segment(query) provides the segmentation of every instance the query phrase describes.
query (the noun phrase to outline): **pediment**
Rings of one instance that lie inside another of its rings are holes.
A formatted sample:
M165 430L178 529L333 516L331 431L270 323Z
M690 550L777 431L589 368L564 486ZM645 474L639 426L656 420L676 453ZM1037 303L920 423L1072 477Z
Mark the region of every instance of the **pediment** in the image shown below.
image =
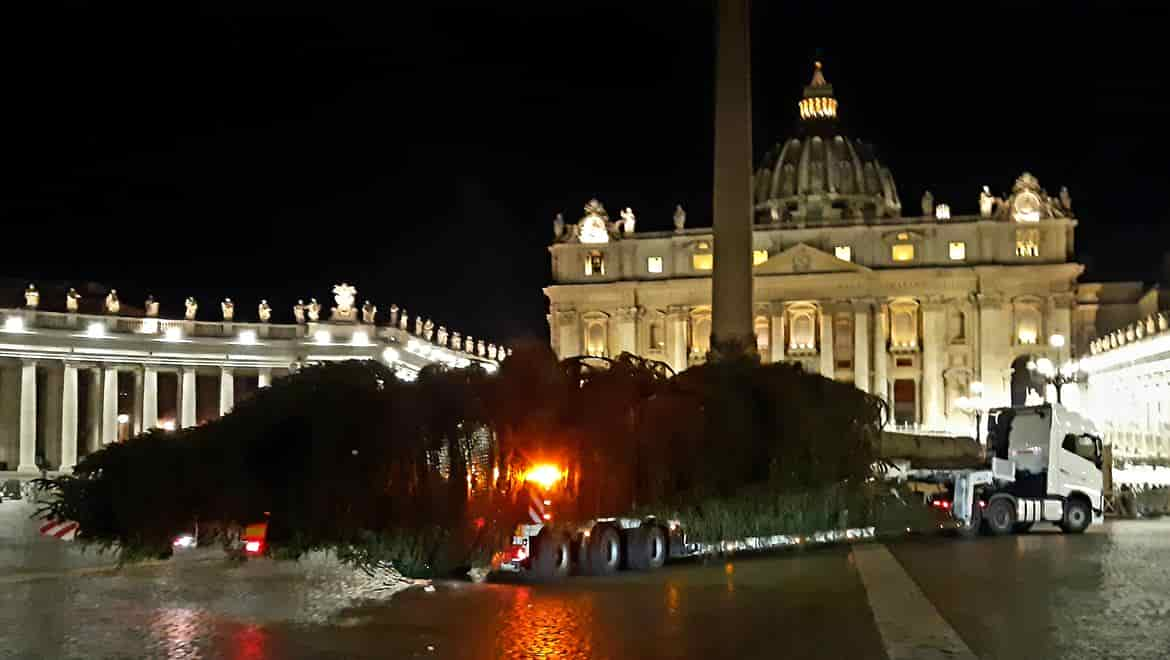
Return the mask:
M833 255L803 243L800 243L777 254L754 268L753 273L757 275L778 274L832 273L872 273L871 269L851 262L839 259Z

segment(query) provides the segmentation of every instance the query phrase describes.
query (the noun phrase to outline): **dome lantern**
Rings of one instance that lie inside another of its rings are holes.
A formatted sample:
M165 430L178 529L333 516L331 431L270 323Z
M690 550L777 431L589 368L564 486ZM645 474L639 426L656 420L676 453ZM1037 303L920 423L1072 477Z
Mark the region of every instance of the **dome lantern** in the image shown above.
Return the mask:
M832 85L828 83L823 74L821 62L817 61L814 65L814 73L809 85L804 88L804 97L798 104L801 119L807 121L812 120L835 119L837 115L837 101L834 97Z

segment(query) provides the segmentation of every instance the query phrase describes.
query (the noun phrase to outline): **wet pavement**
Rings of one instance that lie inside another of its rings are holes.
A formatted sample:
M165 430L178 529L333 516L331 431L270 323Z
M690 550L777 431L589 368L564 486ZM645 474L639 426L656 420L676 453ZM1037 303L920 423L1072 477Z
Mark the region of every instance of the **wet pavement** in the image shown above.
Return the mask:
M54 571L42 557L37 571L20 573L0 564L0 657L53 658L887 658L889 612L876 624L871 602L898 602L899 593L876 594L898 581L878 582L848 546L676 565L648 574L623 574L613 578L576 578L550 585L438 583L434 593L415 589L389 596L377 591L377 583L319 556L298 564L257 561L231 566L211 554L191 555L169 563L109 571L71 565ZM973 654L982 658L1160 658L1170 657L1170 521L1117 522L1075 538L1039 531L1031 535L970 541L928 538L889 543L890 564L940 615L937 625L949 626Z

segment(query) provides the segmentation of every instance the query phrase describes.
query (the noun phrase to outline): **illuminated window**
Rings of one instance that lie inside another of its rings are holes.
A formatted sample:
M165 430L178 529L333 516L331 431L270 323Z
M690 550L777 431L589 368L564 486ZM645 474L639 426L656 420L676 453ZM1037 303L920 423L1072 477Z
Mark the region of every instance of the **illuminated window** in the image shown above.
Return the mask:
M949 258L952 260L965 260L966 254L966 247L965 242L955 242L953 241L949 243Z
M713 255L708 253L706 254L696 254L692 255L693 269L703 271L712 270L713 266Z
M1041 319L1039 311L1033 307L1027 306L1016 309L1017 329L1016 335L1018 343L1029 345L1036 344L1040 333Z
M915 255L914 245L910 243L903 243L901 244L892 245L891 256L894 262L908 262L913 260Z
M647 258L647 269L649 273L663 273L663 258L660 256L652 256Z
M768 318L762 316L756 318L754 322L757 350L759 356L766 361L769 357L770 337L770 327Z
M585 259L585 276L601 275L605 275L604 260L604 256L598 251L593 251L588 254Z
M691 353L705 357L710 351L711 319L705 316L693 320L691 343Z
M811 352L816 350L816 319L817 309L809 303L794 304L788 308L789 342L789 350L793 352Z
M768 260L768 254L767 250L753 250L752 257L753 265L758 265L763 263Z
M837 258L844 261L852 261L851 246L845 245L834 246L834 253Z
M1016 231L1016 255L1020 257L1039 257L1039 231L1035 229L1022 229Z
M586 353L589 355L603 357L606 355L606 328L604 322L599 321L588 324L586 331Z
M656 321L650 324L649 333L649 348L652 350L663 350L665 345L663 323Z
M710 244L705 241L699 241L696 246L698 250L710 250Z
M913 350L917 347L918 306L916 302L909 300L900 300L890 303L890 320L891 332L890 337L891 347L898 350Z

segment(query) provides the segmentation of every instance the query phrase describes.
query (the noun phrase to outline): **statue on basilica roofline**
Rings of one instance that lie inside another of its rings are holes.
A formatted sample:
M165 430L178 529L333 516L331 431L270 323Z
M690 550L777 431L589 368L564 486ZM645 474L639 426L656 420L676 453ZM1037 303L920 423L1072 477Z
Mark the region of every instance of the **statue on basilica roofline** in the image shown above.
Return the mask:
M396 304L391 304L389 314L390 314L389 323L392 327L396 327L398 323L399 309Z
M403 331L407 331L408 327L408 316L407 311L404 307L401 311L401 316L399 317L399 321L398 325L399 329Z
M357 315L355 306L356 294L356 287L344 282L333 287L334 298L336 306L332 308L331 320L335 322L351 322L356 321Z
M562 213L557 213L553 221L554 239L560 239L563 235L565 231L565 222Z
M270 321L271 317L271 308L265 299L262 299L258 306L258 317L260 321L266 323Z
M377 312L377 307L368 300L366 300L361 308L362 316L362 323L374 325Z
M676 206L673 216L674 227L676 232L684 231L686 219L686 213L681 204Z
M921 206L923 217L930 217L934 215L934 198L931 192L928 190L924 192L921 201Z
M70 312L77 312L79 308L80 296L76 290L71 287L66 294L66 309Z
M306 308L309 321L314 322L319 321L321 306L315 298L310 298L310 301Z
M484 340L481 339L477 341L476 348L476 353L481 357L486 357L486 346Z
M416 315L415 320L415 327L414 334L417 336L422 336L423 334L424 321L422 317Z
M116 289L111 289L107 295L105 301L104 306L106 313L113 314L118 314L120 310L120 302L117 295Z
M979 200L980 215L983 217L989 217L992 215L993 209L996 199L990 192L989 186L984 185L980 193Z
M458 332L452 332L450 338L449 344L452 349L457 350L462 350L462 343L461 334Z
M463 347L464 352L471 354L474 354L474 346L475 344L473 336L467 335L464 340Z
M151 318L158 317L159 313L159 302L155 300L152 295L148 295L144 303L144 307L146 316Z
M630 207L627 207L620 212L623 233L628 234L633 234L635 231L636 218L634 213Z
M224 321L232 321L234 317L234 304L230 298L225 298L221 305L221 309Z
M1062 186L1059 192L1059 199L1066 212L1071 212L1071 196L1067 187L1068 186Z
M497 346L493 343L489 343L487 347L487 357L494 360L497 358Z
M447 346L448 332L445 326L438 326L436 336L436 341L440 346L445 347Z
M38 308L40 295L34 284L30 283L24 293L27 308L34 309Z
M305 322L305 307L303 299L298 299L297 304L293 307L294 319L299 324Z
M423 328L423 333L426 340L430 341L434 335L434 330L435 326L432 320L429 319L425 321Z
M198 307L195 297L188 297L185 301L185 320L195 320Z

